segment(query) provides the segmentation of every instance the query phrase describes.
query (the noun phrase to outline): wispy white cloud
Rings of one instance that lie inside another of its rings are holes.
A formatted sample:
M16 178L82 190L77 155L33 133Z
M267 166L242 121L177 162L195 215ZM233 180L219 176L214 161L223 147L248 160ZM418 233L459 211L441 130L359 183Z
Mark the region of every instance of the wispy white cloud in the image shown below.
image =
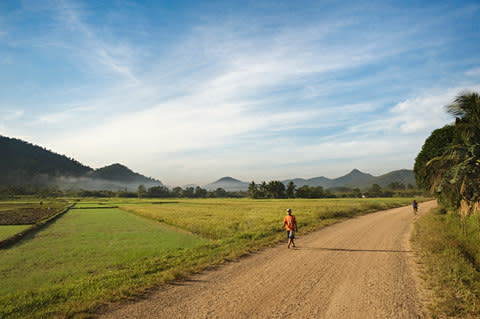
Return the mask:
M453 122L453 118L445 112L445 106L452 103L455 97L463 91L466 90L479 91L480 85L473 85L471 86L450 88L441 90L435 89L430 91L422 96L406 100L397 104L391 111L394 116L393 119L397 122L401 132L406 133L414 133L420 131L430 131L434 129Z
M480 67L476 67L478 68L474 68L466 72L465 71L465 75L470 76L479 76L480 74Z
M25 113L24 110L20 109L8 109L4 110L0 110L0 117L3 121L7 122L8 121L12 121L20 119L24 114Z
M109 72L128 80L134 85L138 84L139 80L133 69L135 50L124 42L107 39L101 36L105 31L85 22L84 19L91 13L79 2L74 2L67 0L61 0L57 1L48 1L39 6L36 2L24 1L23 6L24 10L36 12L48 12L52 14L52 23L49 27L48 32L38 37L29 40L28 45L45 49L53 48L63 50L67 52L73 60L79 59L92 73L105 72Z
M139 84L139 81L132 70L131 61L133 53L131 48L123 44L119 44L113 45L101 40L97 35L95 31L82 22L77 12L69 6L60 7L60 19L68 26L72 29L81 32L84 36L84 45L87 49L85 57L89 56L113 72L126 77L135 84Z
M33 122L32 121L31 125L46 124L57 125L69 121L74 121L81 117L85 115L82 113L95 111L92 107L87 107L78 107L68 108L64 110L57 112L52 113L42 114Z
M449 114L445 112L445 106L453 102L454 98L464 90L479 91L480 85L467 85L463 87L446 88L442 89L434 88L425 89L422 95L417 96L401 101L395 105L386 113L379 114L369 121L365 121L360 124L349 127L346 132L350 134L366 134L370 135L375 134L420 134L421 139L432 130L453 122L453 118Z

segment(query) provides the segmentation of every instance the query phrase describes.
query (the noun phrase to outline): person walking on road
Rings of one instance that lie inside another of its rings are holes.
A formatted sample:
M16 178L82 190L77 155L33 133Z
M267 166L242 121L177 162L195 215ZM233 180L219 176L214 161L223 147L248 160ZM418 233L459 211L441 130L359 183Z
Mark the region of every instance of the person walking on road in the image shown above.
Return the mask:
M417 214L418 210L418 204L416 200L413 200L412 205L413 211L415 216Z
M284 220L283 225L284 225L287 232L288 244L287 248L290 248L290 246L296 247L294 241L295 236L295 232L298 231L296 219L294 215L292 215L292 213L291 209L287 209L287 214L284 218Z

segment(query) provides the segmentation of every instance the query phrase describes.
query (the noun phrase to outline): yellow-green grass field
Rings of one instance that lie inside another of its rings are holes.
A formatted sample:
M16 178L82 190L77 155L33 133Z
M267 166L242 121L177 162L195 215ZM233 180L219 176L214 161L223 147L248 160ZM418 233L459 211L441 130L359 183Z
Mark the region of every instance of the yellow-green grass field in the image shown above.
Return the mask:
M282 223L286 208L291 208L299 224L298 244L301 245L301 234L355 216L379 210L410 204L411 199L405 198L378 199L255 200L247 199L187 199L165 200L111 199L77 200L76 209L72 209L48 226L8 249L0 250L0 318L88 317L104 304L141 295L147 290L169 281L183 278L192 273L238 257L285 239ZM120 208L104 208L114 206Z
M164 223L178 227L211 240L250 239L257 239L274 236L282 230L282 224L287 208L291 208L293 213L297 218L300 233L329 224L340 219L347 218L363 213L409 204L410 200L392 198L388 199L330 199L314 200L302 199L288 200L212 199L169 201L154 202L141 205L137 201L134 205L122 204L120 208Z

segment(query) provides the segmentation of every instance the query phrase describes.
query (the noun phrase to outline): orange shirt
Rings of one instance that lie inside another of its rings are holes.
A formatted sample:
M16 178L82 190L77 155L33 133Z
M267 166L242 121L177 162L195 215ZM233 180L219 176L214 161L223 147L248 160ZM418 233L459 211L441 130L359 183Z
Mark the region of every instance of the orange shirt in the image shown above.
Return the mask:
M296 221L295 216L291 215L286 215L284 218L284 224L286 228L286 230L291 231L293 231L296 225Z

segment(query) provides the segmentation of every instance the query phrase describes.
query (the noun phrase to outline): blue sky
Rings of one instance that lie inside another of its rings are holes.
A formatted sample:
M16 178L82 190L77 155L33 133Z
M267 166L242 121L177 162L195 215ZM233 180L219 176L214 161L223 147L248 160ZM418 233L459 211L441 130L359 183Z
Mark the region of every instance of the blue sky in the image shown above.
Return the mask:
M480 3L476 1L108 1L30 1L0 1L0 134L20 138L74 158L94 168L118 162L172 186L193 183L203 185L227 175L246 181L325 176L338 177L355 168L378 176L392 170L413 167L414 160L431 131L453 121L442 108L463 90L480 91Z

